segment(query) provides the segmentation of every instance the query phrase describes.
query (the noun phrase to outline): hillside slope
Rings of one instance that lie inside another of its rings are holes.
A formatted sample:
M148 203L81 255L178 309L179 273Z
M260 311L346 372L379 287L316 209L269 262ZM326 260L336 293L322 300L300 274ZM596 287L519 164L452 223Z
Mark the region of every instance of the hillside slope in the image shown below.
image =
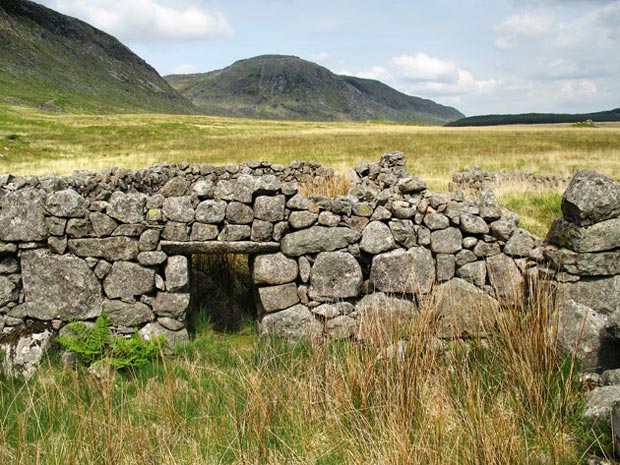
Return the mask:
M406 95L397 91L378 81L338 75L319 65L293 56L275 55L265 55L238 61L225 69L199 74L165 76L169 83L203 112L207 114L256 118L280 119L353 121L360 120L388 120L402 122L442 123L462 118L462 114L456 109L438 104L432 101Z
M0 102L9 103L56 111L115 112L133 112L196 113L193 105L178 93L150 66L115 38L79 20L66 16L28 0L0 0Z
M543 124L566 123L574 123L583 122L589 120L593 122L609 122L620 121L620 107L613 110L583 114L570 114L538 113L516 114L488 115L472 116L448 123L446 126L456 127L475 126L490 126L516 124Z

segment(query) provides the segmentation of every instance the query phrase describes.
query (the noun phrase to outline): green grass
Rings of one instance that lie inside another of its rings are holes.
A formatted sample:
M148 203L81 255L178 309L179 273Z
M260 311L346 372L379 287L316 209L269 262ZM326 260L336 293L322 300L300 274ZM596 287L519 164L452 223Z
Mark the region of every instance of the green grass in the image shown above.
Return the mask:
M446 352L429 349L435 346L432 321L424 312L398 336L409 340L404 357L386 358L384 350L392 338L365 345L332 341L316 343L258 339L249 326L236 335L216 333L204 324L191 343L178 349L176 358L153 362L137 370L94 377L84 370L63 368L55 356L30 381L0 380L0 463L5 464L237 464L429 464L455 465L512 464L577 464L600 442L586 431L579 417L582 408L581 387L572 363L557 354L546 310L533 308L526 312L506 312L498 330L488 341L448 342Z

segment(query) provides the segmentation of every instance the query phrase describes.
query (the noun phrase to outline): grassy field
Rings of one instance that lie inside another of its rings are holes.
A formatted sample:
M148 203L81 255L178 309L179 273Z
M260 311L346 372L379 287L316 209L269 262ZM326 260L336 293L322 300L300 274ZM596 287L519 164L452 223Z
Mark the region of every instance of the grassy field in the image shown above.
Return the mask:
M594 128L577 128L570 125L520 126L481 128L450 128L380 123L334 123L249 120L202 116L140 115L53 115L7 106L0 108L0 172L25 175L52 173L69 174L75 169L97 171L112 167L141 168L163 161L220 164L237 163L249 160L264 160L285 165L294 160L314 160L343 172L360 161L376 161L385 151L400 150L408 156L408 171L425 179L432 189L445 190L453 172L471 168L476 165L490 171L528 170L536 174L551 174L569 176L579 169L595 169L606 175L620 178L620 124L609 124ZM537 235L544 235L553 219L559 215L560 191L531 191L531 186L504 186L498 197L502 203L522 215L522 225Z

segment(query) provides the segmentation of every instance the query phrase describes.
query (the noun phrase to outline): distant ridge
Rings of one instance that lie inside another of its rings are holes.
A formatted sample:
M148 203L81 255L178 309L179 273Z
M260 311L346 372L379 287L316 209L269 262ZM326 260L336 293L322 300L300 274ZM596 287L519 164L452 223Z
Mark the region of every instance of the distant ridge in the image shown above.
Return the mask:
M488 126L518 124L542 124L565 123L572 123L583 122L589 120L593 122L609 122L620 121L620 107L612 110L592 113L580 114L554 114L536 113L518 114L488 115L472 116L448 123L446 126L458 127L471 126Z
M438 104L432 101L404 94L378 81L334 74L326 68L294 56L280 55L264 55L239 61L221 70L198 74L165 76L169 83L205 114L255 118L340 121L379 120L440 124L462 118L464 115L454 108Z
M64 15L28 0L0 0L0 102L28 106L55 111L94 112L139 112L190 113L196 112L192 104L174 90L154 69L115 38L77 19Z

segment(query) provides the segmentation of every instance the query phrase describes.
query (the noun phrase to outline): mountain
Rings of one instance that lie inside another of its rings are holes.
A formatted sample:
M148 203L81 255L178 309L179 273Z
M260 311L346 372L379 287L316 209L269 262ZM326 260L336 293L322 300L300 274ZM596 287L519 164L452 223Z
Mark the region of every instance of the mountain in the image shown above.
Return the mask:
M593 122L609 122L620 121L620 107L612 110L600 112L583 114L551 114L538 113L516 114L490 115L484 115L469 117L448 123L446 126L458 127L471 126L488 126L518 124L542 124L565 123L574 123L583 122L590 120Z
M407 95L397 91L378 81L338 75L319 65L293 56L275 55L264 55L235 62L230 66L221 70L198 74L165 76L166 80L205 114L256 118L310 120L389 120L399 122L443 123L464 117L457 109L438 104L433 101Z
M150 66L115 38L79 20L69 17L30 1L24 0L0 0L0 102L29 106L56 111L195 113L195 109L190 102L180 95Z

